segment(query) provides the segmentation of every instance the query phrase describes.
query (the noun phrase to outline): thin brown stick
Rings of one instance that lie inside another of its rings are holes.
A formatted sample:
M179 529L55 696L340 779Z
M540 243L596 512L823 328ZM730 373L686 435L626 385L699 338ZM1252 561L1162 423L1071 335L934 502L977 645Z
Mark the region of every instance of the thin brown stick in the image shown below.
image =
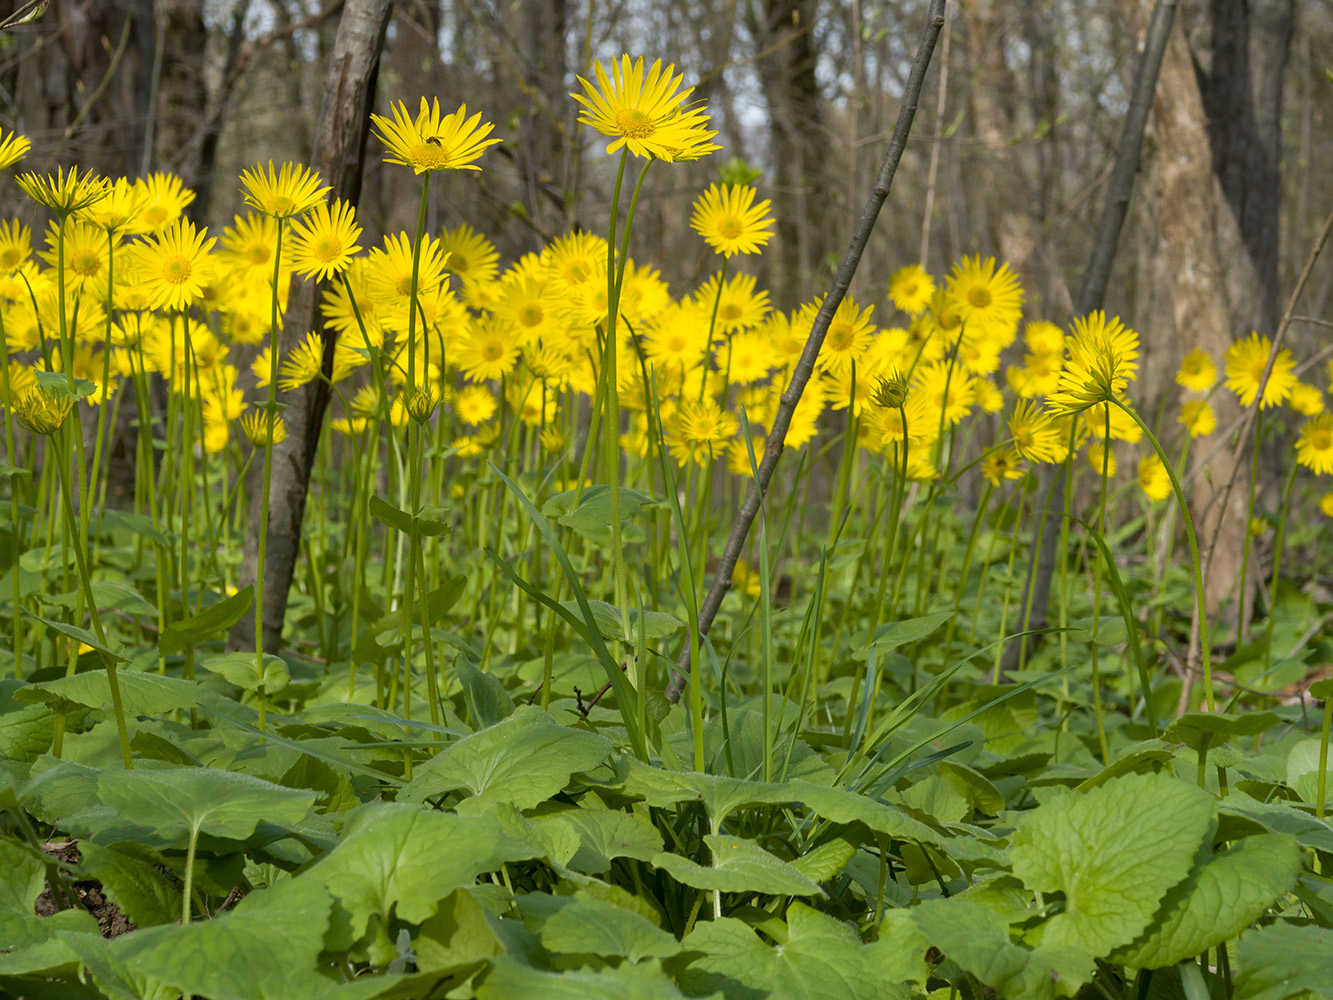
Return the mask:
M881 209L889 193L899 161L905 149L933 52L944 23L945 0L931 0L925 31L910 73L895 128L875 183L829 291L824 298L801 355L794 368L790 384L780 397L780 404L767 438L756 482L752 481L732 527L709 591L699 610L698 627L701 634L707 633L731 584L732 574L780 458L793 413L814 370L815 362L834 314L845 298ZM688 642L680 654L675 675L664 694L669 701L677 702L686 685L690 658Z
M1285 310L1274 336L1267 360L1254 398L1238 420L1239 427L1230 458L1231 474L1212 502L1224 510L1237 479L1236 473L1244 456L1248 439L1258 415L1262 398L1283 341L1294 317L1296 307L1317 261L1333 230L1333 210L1330 210L1308 256L1290 296ZM1223 516L1218 518L1210 537L1204 558L1203 579L1209 579L1222 524L1226 520ZM1196 608L1191 640L1190 663L1195 663L1198 628ZM1219 437L1219 443L1196 467L1200 467L1223 447L1230 434L1230 429L1227 434Z

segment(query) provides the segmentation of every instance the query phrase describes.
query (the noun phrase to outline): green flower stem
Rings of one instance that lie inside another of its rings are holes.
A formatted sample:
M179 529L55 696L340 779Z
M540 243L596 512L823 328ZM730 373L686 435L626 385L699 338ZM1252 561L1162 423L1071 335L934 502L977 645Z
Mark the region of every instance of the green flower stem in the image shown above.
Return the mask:
M1004 594L1001 604L1001 616L997 635L1003 638L1007 637L1008 613L1013 585L1013 577L1016 554L1020 544L1023 511L1029 490L1028 478L1024 478L1019 491L1018 504L1008 562ZM1001 642L996 644L992 683L998 685L1005 643Z
M1139 424L1167 471L1186 529L1195 581L1197 619L1199 623L1201 651L1207 709L1211 712L1216 710L1212 676L1211 650L1208 629L1200 555L1193 522L1177 476L1157 438L1148 425L1128 406L1116 398L1111 400Z
M1094 577L1094 593L1092 605L1092 637L1089 642L1089 651L1091 662L1094 712L1103 765L1109 767L1110 757L1102 709L1100 671L1100 643L1098 639L1100 620L1100 604L1103 582L1103 572L1100 568ZM1110 406L1106 405L1105 413L1101 481L1099 488L1098 530L1102 538L1106 537L1107 511L1107 496L1109 485L1109 469L1111 454L1111 433Z
M0 309L0 392L3 392L6 457L8 463L16 468L23 468L18 457L13 429L13 407L12 388L9 377L9 361L4 323L4 312ZM23 634L21 604L21 576L16 567L12 574L12 610L14 678L21 681L23 676L22 663ZM10 474L10 523L15 551L20 552L24 550L21 525L18 514L19 496L17 477Z
M1276 615L1280 569L1284 549L1286 520L1297 470L1300 465L1292 462L1283 491L1279 513L1273 561L1272 580L1269 592L1268 619L1266 625L1263 662L1263 675L1266 679L1272 660L1273 633Z
M700 382L700 388L698 402L702 403L705 397L707 388L707 369L711 356L717 316L729 266L729 258L724 255L721 269L718 276L718 287L711 311L707 337L703 352L702 363L705 373ZM727 364L729 370L730 356Z
M1317 780L1315 816L1321 820L1325 814L1325 806L1327 791L1328 759L1330 736L1330 730L1333 725L1333 697L1325 697L1325 701L1322 719L1318 777Z
M133 768L127 728L115 662L105 651L107 640L92 590L85 548L77 539L77 534L71 530L74 539L72 544L82 593L88 608L95 636L102 647L101 654L105 664L124 767L128 771ZM56 451L57 465L57 478L66 526L72 529L77 525L70 485L67 478L66 463L68 459L61 444L61 431L57 430L49 439Z
M1245 632L1246 610L1244 606L1253 538L1249 529L1249 522L1253 520L1258 476L1259 449L1264 426L1264 417L1262 407L1258 410L1252 448L1250 478L1242 551L1242 561L1236 603L1237 624L1236 629L1238 647L1243 643Z
M278 342L279 329L278 300L284 219L277 220L277 235L274 258L270 336L270 360L265 419L264 465L262 478L256 558L254 622L256 653L256 670L259 677L264 677L264 650L263 617L265 578L265 565L271 484L273 443L277 414ZM266 724L266 703L264 686L258 687L258 728L264 731Z

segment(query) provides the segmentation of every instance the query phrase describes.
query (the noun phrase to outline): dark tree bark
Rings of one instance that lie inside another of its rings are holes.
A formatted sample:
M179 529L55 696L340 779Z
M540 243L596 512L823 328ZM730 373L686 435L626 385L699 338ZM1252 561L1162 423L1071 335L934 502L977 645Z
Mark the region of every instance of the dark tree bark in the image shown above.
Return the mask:
M776 218L778 269L773 289L774 307L790 309L809 299L815 285L824 285L826 272L822 261L829 244L824 232L832 186L825 173L826 151L831 141L825 129L816 76L818 54L814 29L818 8L814 0L751 0L746 12L759 57L757 67L769 111L770 143L769 158L774 177L773 201Z
M343 11L326 80L315 144L314 166L332 189L331 195L356 205L360 196L371 109L392 0L348 0ZM264 585L263 649L273 652L279 648L287 601L296 563L310 474L329 397L327 383L319 379L295 391L279 394L289 437L274 448ZM323 329L318 306L320 285L294 278L279 350L288 351L311 329L323 331L325 372L331 369L335 338ZM255 581L259 503L251 507L241 575L244 583ZM228 640L233 649L254 648L254 620L252 614L234 626ZM252 471L262 475L262 467L256 462ZM250 495L261 495L256 483Z
M1282 87L1294 15L1294 0L1255 0L1247 4L1190 0L1181 5L1182 27L1167 50L1155 106L1163 174L1156 201L1173 280L1177 343L1182 353L1198 345L1219 361L1230 343L1254 330L1271 335L1278 324L1278 271ZM1216 610L1232 595L1239 577L1246 528L1248 464L1242 461L1232 468L1229 450L1196 449L1193 498L1202 541L1217 537L1205 586L1209 610ZM1229 426L1240 413L1233 395L1223 391L1213 396L1219 427ZM1247 620L1252 587L1230 609Z

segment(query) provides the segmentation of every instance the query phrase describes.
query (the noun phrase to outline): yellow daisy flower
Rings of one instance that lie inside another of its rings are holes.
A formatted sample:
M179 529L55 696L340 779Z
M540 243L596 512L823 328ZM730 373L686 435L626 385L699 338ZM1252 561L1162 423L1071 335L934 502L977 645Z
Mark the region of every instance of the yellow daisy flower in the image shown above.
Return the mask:
M245 193L245 202L260 212L277 219L285 219L304 214L320 203L331 189L322 185L318 175L303 165L286 162L275 172L271 159L266 169L258 164L242 172L240 177Z
M1175 377L1176 383L1192 391L1204 392L1211 388L1217 377L1217 369L1208 353L1199 347L1185 356Z
M136 232L155 232L179 218L185 209L195 198L195 193L184 186L180 177L164 172L155 172L145 179L135 180L136 193L141 200L142 209L136 221Z
M24 156L31 146L30 139L13 132L6 134L0 129L0 169L6 169L19 161Z
M919 264L911 264L898 269L890 278L888 285L888 293L895 306L901 311L910 315L916 315L928 308L936 289L932 278Z
M1116 458L1113 451L1109 450L1100 442L1090 442L1086 454L1090 466L1099 477L1104 474L1108 479L1115 477L1117 470Z
M269 433L266 412L256 409L243 414L238 421L243 434L256 447L265 447L270 444L277 445L286 439L287 435L285 424L281 417L275 415L271 438Z
M1252 332L1248 338L1234 342L1227 350L1225 368L1227 377L1226 386L1237 395L1242 406L1249 407L1259 393L1260 383L1272 346L1271 340ZM1294 372L1295 364L1289 349L1282 349L1275 359L1269 378L1264 386L1260 406L1265 409L1274 406L1288 399L1297 381Z
M1325 407L1323 395L1315 386L1302 382L1298 382L1293 386L1289 402L1293 410L1305 416L1316 416L1323 412Z
M997 266L994 257L964 257L956 264L945 288L952 309L973 335L991 335L1003 347L1012 341L1022 314L1023 293L1016 276L1005 262Z
M707 131L708 116L702 109L688 108L684 103L693 88L679 89L684 75L673 75L674 65L662 69L660 60L654 62L645 75L643 59L633 60L627 55L612 61L610 78L600 62L594 66L595 85L582 77L577 77L586 94L570 94L583 107L578 120L615 140L606 149L609 155L624 147L635 156L654 157L670 162L674 159L693 159L716 133Z
M1145 496L1153 503L1171 496L1172 488L1168 473L1160 458L1153 452L1140 459L1137 474L1138 482Z
M71 166L67 172L62 168L58 168L56 175L46 176L33 172L19 174L14 178L20 188L32 199L63 218L89 206L107 196L111 186L109 180L85 171L81 176L77 166Z
M1215 414L1207 400L1192 400L1183 402L1178 421L1185 426L1190 437L1206 436L1214 431L1216 424Z
M1333 414L1325 413L1314 417L1302 425L1296 447L1298 463L1321 475L1333 472Z
M1321 497L1319 504L1321 510L1326 516L1333 517L1333 493L1328 493Z
M452 230L445 230L440 243L441 250L448 254L447 272L456 276L466 284L471 284L494 280L498 272L499 253L491 242L464 222Z
M749 185L713 185L694 203L691 225L715 251L728 258L738 253L749 254L758 252L772 236L773 217L767 213L771 203L766 200L754 205L755 189Z
M438 98L429 102L422 96L417 116L413 119L402 102L391 104L392 119L375 114L371 115L376 135L387 147L391 155L384 157L385 162L411 166L415 173L448 169L480 170L474 163L488 147L502 140L487 138L495 127L490 123L482 123L480 112L467 119L465 104L452 114L441 117Z
M106 197L94 203L80 212L79 216L95 226L111 232L127 231L132 233L138 226L138 221L146 206L145 190L137 183L125 178L118 178L112 184Z
M1005 449L993 448L984 455L981 464L981 474L994 487L1000 486L1003 480L1020 478L1026 473L1026 467L1019 451L1014 448Z
M206 237L206 231L197 231L193 223L186 219L179 219L164 227L159 234L147 237L132 248L134 273L137 283L146 294L152 309L183 310L202 297L206 285L212 280L216 265L209 253L217 240Z
M1053 463L1062 460L1065 443L1060 430L1047 412L1030 400L1019 400L1007 421L1016 448L1022 457L1037 463Z
M8 275L19 269L30 257L32 253L30 228L17 220L12 219L0 221L0 274Z
M320 202L304 217L293 224L286 250L292 270L303 276L325 281L347 269L356 253L362 249L355 243L363 231L356 221L354 208L339 198L331 205Z

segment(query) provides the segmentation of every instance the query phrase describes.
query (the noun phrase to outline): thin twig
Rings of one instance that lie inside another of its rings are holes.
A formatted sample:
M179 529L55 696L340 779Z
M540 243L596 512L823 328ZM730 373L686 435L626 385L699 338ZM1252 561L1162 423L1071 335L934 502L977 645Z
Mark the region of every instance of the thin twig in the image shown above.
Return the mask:
M889 193L899 161L905 149L933 52L944 23L945 0L931 0L925 32L913 63L895 127L878 176L829 291L824 298L787 389L783 392L765 447L756 482L752 481L732 527L709 591L699 610L698 627L701 634L707 633L731 584L732 574L780 458L793 413L814 370L815 363L834 313L845 298L881 209ZM678 660L678 670L664 693L669 702L677 702L685 687L690 658L689 644L685 644Z

